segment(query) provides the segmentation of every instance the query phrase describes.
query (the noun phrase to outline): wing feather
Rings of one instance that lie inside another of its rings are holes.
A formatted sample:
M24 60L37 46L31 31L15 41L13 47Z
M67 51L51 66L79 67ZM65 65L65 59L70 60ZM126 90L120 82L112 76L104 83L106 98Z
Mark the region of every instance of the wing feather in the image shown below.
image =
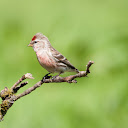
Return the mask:
M50 49L53 56L53 58L54 56L56 60L60 63L62 63L66 66L70 67L71 69L75 69L77 71L79 70L75 68L64 56L52 47Z

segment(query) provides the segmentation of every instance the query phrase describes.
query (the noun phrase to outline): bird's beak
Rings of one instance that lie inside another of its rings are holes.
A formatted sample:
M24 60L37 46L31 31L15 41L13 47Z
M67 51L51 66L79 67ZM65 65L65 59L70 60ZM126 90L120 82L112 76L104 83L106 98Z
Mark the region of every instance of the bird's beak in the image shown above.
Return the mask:
M27 45L30 47L33 47L33 44L31 42Z

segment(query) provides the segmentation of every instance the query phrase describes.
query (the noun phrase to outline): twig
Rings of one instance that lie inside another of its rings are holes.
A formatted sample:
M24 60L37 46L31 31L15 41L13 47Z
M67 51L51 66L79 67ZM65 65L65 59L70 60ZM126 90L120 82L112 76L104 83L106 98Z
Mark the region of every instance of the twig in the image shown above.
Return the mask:
M33 86L27 89L27 90L20 94L16 95L15 95L18 91L19 89L23 87L27 84L29 83L27 82L21 83L23 80L28 79L35 79L32 76L32 74L28 73L22 76L11 88L12 89L8 89L6 86L5 89L1 91L0 96L2 99L2 104L0 106L0 121L4 120L3 119L3 118L9 109L14 103L17 100L26 95L27 95L33 91L37 88L41 86L44 83L58 83L63 82L74 83L78 82L74 79L76 78L85 77L90 73L90 70L89 69L94 62L93 61L89 61L87 65L86 71L80 71L78 74L72 75L65 77L61 77L59 76L53 79L50 79L50 78L48 75L46 79L45 77L40 81L38 82Z
M36 89L36 88L40 87L43 83L44 82L40 81L38 82L33 86L28 89L22 93L18 95L17 96L15 100L17 100L22 97L30 93Z
M16 89L16 86L20 84L23 80L28 79L34 79L32 76L32 74L28 73L24 75L11 87L12 91L15 87Z
M18 86L17 86L13 89L14 93L18 93L17 92L20 88L25 86L25 85L29 83L27 82L23 82L25 83L22 83Z

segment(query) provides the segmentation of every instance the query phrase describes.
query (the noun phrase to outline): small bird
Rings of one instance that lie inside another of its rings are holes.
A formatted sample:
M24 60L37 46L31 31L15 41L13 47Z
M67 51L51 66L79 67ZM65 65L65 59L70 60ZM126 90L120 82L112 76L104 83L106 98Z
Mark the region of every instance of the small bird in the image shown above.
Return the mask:
M32 39L28 46L33 47L34 51L36 52L37 58L41 66L46 69L49 73L47 75L51 74L52 73L59 73L59 74L55 76L55 78L61 74L61 73L68 72L74 72L79 73L79 70L74 67L65 57L51 46L51 44L46 36L41 33L37 33Z

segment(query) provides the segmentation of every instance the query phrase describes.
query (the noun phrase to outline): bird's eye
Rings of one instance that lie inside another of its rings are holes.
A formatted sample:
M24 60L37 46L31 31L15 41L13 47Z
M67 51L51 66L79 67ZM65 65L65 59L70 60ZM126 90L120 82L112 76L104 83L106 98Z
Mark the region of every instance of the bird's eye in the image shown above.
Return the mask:
M34 43L37 43L37 41L34 41Z

